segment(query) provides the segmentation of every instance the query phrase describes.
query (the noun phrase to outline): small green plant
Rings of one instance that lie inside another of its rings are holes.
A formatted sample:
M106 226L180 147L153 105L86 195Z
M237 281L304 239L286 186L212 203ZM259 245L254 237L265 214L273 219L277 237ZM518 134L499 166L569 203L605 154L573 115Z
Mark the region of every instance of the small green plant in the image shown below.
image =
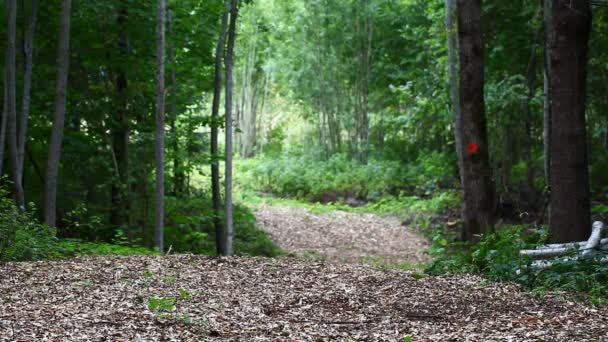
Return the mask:
M159 298L154 297L150 297L149 299L148 297L148 309L151 311L172 311L175 307L175 305L176 299L172 297L164 298L163 297Z
M411 336L409 335L408 335L403 338L403 342L411 342L412 340Z
M191 294L186 290L181 288L177 291L179 291L180 297L184 300L188 301L192 299L192 294Z

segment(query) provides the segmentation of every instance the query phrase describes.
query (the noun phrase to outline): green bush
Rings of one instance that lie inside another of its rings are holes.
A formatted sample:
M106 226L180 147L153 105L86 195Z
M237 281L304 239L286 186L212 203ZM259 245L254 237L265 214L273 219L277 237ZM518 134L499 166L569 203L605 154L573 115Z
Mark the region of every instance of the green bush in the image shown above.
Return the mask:
M14 201L7 197L6 191L0 189L0 261L14 261L37 260L47 258L52 252L57 241L55 230L36 222L36 220L27 213L17 208Z
M174 252L214 255L216 253L214 219L211 201L206 195L184 198L166 197L165 246L171 246ZM235 204L233 217L235 233L235 253L260 256L275 256L281 254L280 249L273 243L265 232L258 227L254 216L249 209L241 205Z
M493 234L484 236L479 243L469 247L457 243L451 242L440 235L436 235L431 246L431 252L437 257L426 267L426 272L430 274L455 273L475 273L495 281L515 281L536 292L540 292L560 290L574 292L582 294L594 303L599 303L608 299L608 265L601 263L598 259L589 258L578 260L556 259L551 267L544 269L539 269L530 267L532 260L528 257L519 256L519 251L523 249L532 249L545 242L547 238L547 233L546 229L525 230L520 226L504 226Z
M309 201L330 202L352 199L376 202L386 196L397 196L403 193L430 196L441 188L452 188L457 179L450 168L445 167L450 161L448 155L436 153L421 156L417 162L407 166L398 161L370 160L366 165L348 158L347 154L335 154L324 161L311 153L290 152L271 159L239 160L237 166L239 189L268 193L276 196L296 198Z

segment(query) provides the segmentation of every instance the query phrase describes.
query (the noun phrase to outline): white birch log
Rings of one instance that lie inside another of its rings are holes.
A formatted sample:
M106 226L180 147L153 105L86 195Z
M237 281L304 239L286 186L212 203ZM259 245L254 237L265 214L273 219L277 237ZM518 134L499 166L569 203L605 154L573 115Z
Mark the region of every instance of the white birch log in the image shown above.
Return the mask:
M579 250L584 256L588 255L595 250L608 250L608 238L600 240L602 232L605 226L603 222L597 221L593 223L592 233L588 241L563 244L555 244L543 246L533 250L524 250L520 251L520 255L526 255L536 259L549 258L563 255L573 250Z

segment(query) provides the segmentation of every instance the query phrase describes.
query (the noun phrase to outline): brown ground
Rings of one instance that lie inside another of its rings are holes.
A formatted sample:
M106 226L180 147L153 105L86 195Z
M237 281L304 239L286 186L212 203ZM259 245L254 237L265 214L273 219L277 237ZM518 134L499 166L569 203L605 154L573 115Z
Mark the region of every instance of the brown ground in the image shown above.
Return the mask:
M397 218L384 218L371 214L351 213L340 211L317 215L311 213L309 209L285 206L273 206L262 204L255 209L257 220L261 227L268 232L279 247L298 256L307 256L316 255L326 260L334 262L362 262L379 260L391 264L416 264L429 260L426 252L428 245L426 240L416 232L402 225Z
M288 258L277 259L243 258L218 259L184 255L163 258L146 256L130 257L89 257L59 262L14 263L0 267L0 341L89 341L221 341L327 341L332 340L399 341L409 334L413 341L583 341L608 340L608 308L593 308L565 299L550 297L535 299L514 285L489 283L473 276L421 277L416 273L351 264L322 263ZM174 307L170 305L166 312L149 310L147 304L151 297L176 299Z
M333 262L324 262L296 257L269 259L244 257L214 258L186 255L163 257L147 256L125 257L88 257L56 262L11 263L0 266L0 341L345 341L402 341L408 335L412 341L608 341L608 306L592 307L565 297L550 296L535 298L515 285L488 282L478 277L468 275L427 277L417 272L335 261L358 261L363 256L377 256L398 262L418 262L425 259L423 239L394 221L373 216L339 213L317 216L301 209L261 207L258 213L260 220L283 247L297 255L313 250ZM148 304L154 298L170 303L162 309L151 309Z

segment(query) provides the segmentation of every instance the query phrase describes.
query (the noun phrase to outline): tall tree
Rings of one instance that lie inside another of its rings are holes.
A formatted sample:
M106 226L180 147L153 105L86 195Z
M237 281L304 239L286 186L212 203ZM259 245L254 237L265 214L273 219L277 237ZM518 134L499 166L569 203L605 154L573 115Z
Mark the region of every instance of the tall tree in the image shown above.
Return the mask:
M118 103L112 123L112 150L115 168L116 178L112 183L111 194L111 205L110 220L113 226L122 226L128 223L128 214L130 206L130 196L128 192L129 186L129 172L130 174L129 161L130 151L129 146L131 130L127 93L128 87L127 68L124 62L127 58L129 51L129 45L127 29L129 12L126 3L120 2L117 18L118 34L118 52L120 57L114 81Z
M464 224L463 239L467 241L476 241L480 234L490 232L493 226L494 204L494 187L489 159L484 96L484 55L481 0L458 0L457 4L459 56L460 96L460 113L461 126L458 133L461 139L462 167L461 171L463 182L463 204L462 213Z
M591 231L590 214L590 200L585 109L588 44L591 27L591 13L589 0L572 1L554 0L552 6L552 35L550 56L551 128L550 152L551 158L551 183L550 220L551 240L555 242L563 242L583 240L587 239Z
M2 116L0 120L0 177L2 177L3 165L5 149L6 131L8 111L7 102L8 93L7 95L6 70L8 68L4 67L3 90L3 99ZM6 52L5 55L9 55Z
M542 0L543 12L544 40L544 57L543 80L543 143L544 165L544 172L545 182L549 195L550 193L550 164L551 156L550 151L551 129L551 103L550 80L550 47L552 26L551 23L551 4L552 0Z
M225 104L225 199L225 238L223 250L226 255L230 256L234 254L233 210L232 199L232 158L233 136L232 108L233 88L233 54L236 32L236 22L238 13L237 4L237 0L231 0L230 11L230 23L228 31L228 40L225 61L226 84L225 91L226 95Z
M156 131L155 142L156 176L155 233L155 244L161 254L164 252L163 239L164 217L164 171L165 109L165 33L166 11L166 0L158 0L158 8L157 27L156 31L157 37L157 66L156 79L157 83L156 104Z
M24 52L25 56L24 67L22 105L18 137L18 150L19 176L23 184L24 164L28 125L31 100L31 89L33 65L34 36L36 28L38 7L39 1L37 0L30 0L30 11L24 39Z
M449 85L452 114L454 116L455 128L455 145L459 170L461 183L463 183L462 174L462 144L460 132L462 123L461 121L459 97L458 82L457 37L456 26L454 22L454 18L456 14L456 0L445 0L445 21L447 36Z
M24 194L19 173L18 151L17 144L17 125L16 102L16 32L17 10L17 0L8 0L8 18L7 23L8 27L6 68L6 103L7 113L6 111L7 127L8 151L11 179L13 190L13 195L18 206L24 208L25 205Z
M212 202L214 213L214 221L216 236L216 247L218 255L226 255L225 245L226 245L224 228L221 217L221 196L220 185L219 162L218 144L219 116L219 109L221 97L222 75L222 64L225 42L228 14L230 10L230 0L225 0L225 9L221 21L220 33L215 52L215 66L214 89L212 109L211 138L211 172L212 194Z
M57 54L57 65L56 90L54 104L53 125L50 139L46 174L44 212L44 223L50 226L56 226L56 211L57 181L61 150L61 144L63 139L66 105L69 62L71 0L62 0L61 5L61 12L60 25Z

